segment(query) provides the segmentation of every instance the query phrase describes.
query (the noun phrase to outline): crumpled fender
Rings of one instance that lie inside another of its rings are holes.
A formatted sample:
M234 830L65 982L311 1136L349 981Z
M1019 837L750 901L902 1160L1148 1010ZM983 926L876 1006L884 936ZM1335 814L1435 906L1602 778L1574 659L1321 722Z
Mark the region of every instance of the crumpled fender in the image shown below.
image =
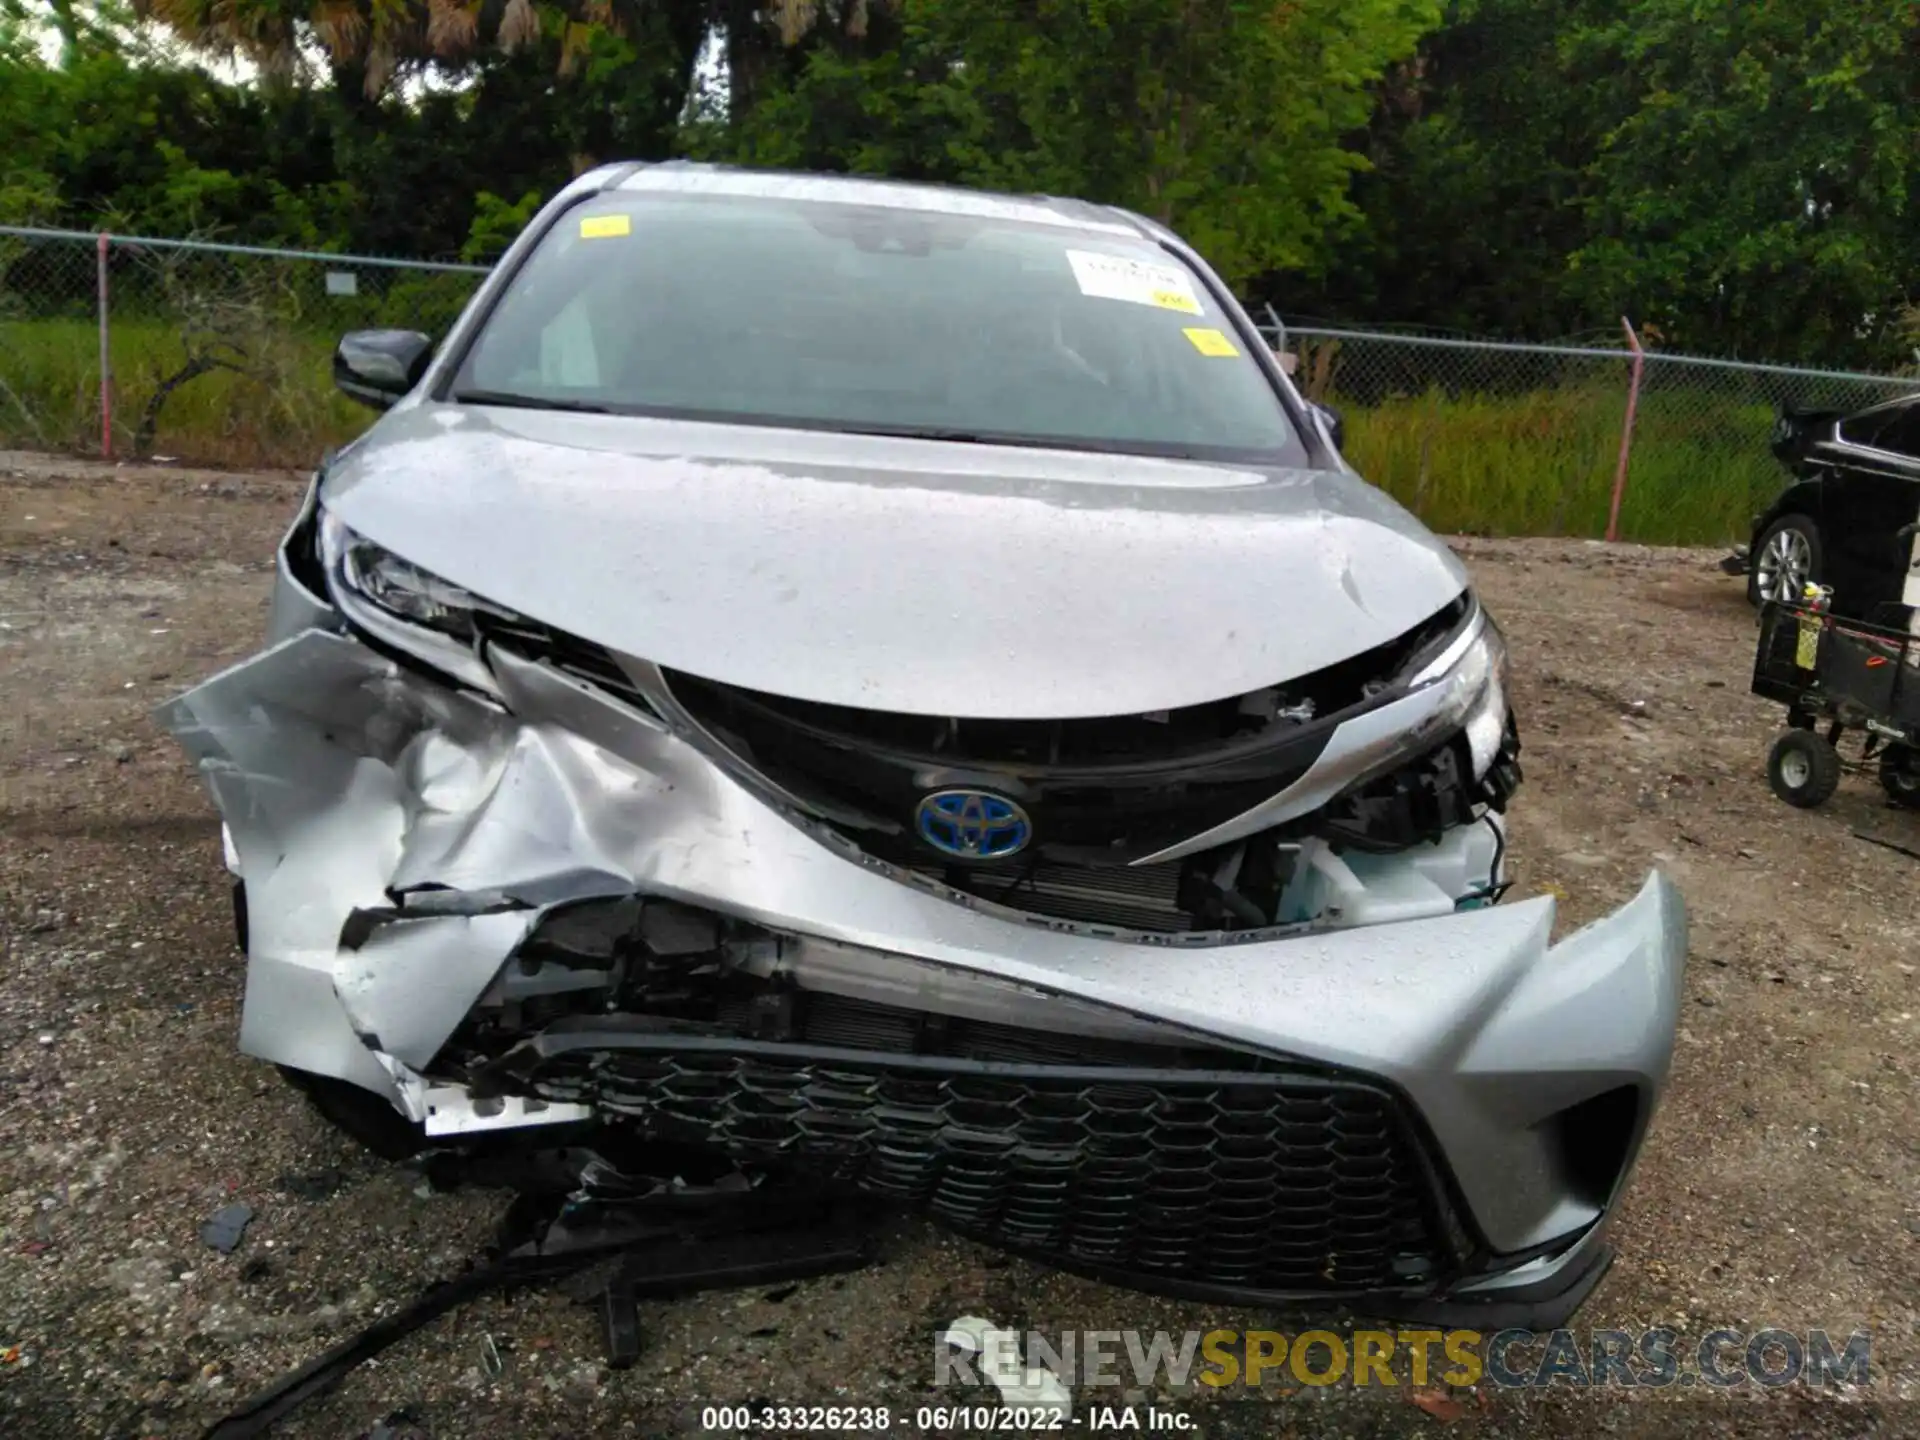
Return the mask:
M426 1067L542 915L567 899L645 893L720 911L838 951L913 988L934 974L1022 988L1039 1008L1062 995L1255 1050L1363 1072L1403 1091L1431 1130L1487 1243L1506 1253L1579 1232L1612 1201L1572 1184L1554 1118L1578 1103L1627 1085L1644 1098L1628 1161L1670 1065L1686 946L1684 904L1659 874L1615 914L1551 947L1554 906L1546 897L1446 917L1227 944L1157 944L1026 922L908 886L776 810L663 725L550 668L495 651L490 657L505 706L421 678L341 634L307 629L163 706L159 718L196 760L230 829L249 896L251 951L241 1045L250 1054L354 1081L403 1104L396 1076ZM440 890L431 916L394 917L395 899Z

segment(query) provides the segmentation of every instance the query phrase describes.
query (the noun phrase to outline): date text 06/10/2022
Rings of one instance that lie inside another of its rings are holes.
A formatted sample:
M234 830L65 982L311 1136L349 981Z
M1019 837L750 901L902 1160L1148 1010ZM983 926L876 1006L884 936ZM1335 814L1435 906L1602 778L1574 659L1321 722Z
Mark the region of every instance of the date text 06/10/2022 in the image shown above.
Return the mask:
M1072 1429L1177 1433L1197 1429L1197 1420L1184 1412L1166 1408L1124 1405L1091 1407L1082 1417L1059 1405L1018 1406L962 1405L923 1406L897 1414L885 1406L708 1406L701 1411L701 1429L721 1433L818 1433L883 1435L891 1432L949 1434L955 1432L1025 1434Z

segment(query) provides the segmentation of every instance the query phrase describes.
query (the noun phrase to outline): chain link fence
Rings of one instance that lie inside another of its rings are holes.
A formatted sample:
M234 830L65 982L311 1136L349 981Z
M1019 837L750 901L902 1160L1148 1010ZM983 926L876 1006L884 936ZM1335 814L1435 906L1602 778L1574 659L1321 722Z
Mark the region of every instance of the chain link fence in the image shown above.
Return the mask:
M368 414L333 391L330 376L332 346L347 329L387 326L441 333L453 322L486 268L196 242L0 226L0 445L138 456L166 455L212 463L309 466L322 451L364 429Z
M1271 335L1307 396L1342 412L1350 461L1441 533L1605 535L1653 543L1717 543L1737 538L1785 479L1767 446L1780 407L1849 409L1920 391L1920 379L1793 369L1593 346L1541 346L1286 325L1269 311ZM444 333L486 272L484 267L0 226L0 445L234 464L303 466L366 426L367 414L333 391L330 352L343 331L378 325Z
M1783 407L1849 410L1920 391L1920 379L1797 369L1647 352L1637 359L1632 348L1521 345L1286 325L1270 315L1270 337L1284 353L1304 394L1342 413L1347 456L1357 469L1442 533L1603 536L1653 543L1713 544L1744 539L1751 520L1787 479L1768 448L1772 425Z

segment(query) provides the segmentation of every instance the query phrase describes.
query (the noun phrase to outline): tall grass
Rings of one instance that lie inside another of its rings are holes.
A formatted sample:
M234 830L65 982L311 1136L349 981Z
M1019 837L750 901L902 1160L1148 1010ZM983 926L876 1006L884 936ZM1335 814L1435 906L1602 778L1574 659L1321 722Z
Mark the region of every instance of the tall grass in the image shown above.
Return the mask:
M11 321L0 313L0 444L64 449L85 447L99 432L97 332L93 333L89 352L89 330L79 322Z
M352 329L392 325L443 334L474 290L477 274L450 270L413 271L363 264L345 256L324 265L294 258L132 244L113 252L108 262L112 304L109 346L115 453L165 454L205 462L245 465L308 465L324 450L363 429L369 416L333 390L330 357L338 336ZM99 336L95 314L91 245L79 272L72 247L0 238L0 442L97 450L100 436Z
M160 409L149 453L215 464L306 466L327 449L365 428L369 413L341 396L330 384L330 361L335 335L279 331L245 337L245 354L211 351L238 368L216 368L186 381L171 392ZM91 319L0 320L0 444L97 452L101 435L97 327ZM152 397L190 360L176 325L166 320L117 320L109 336L116 451L127 454Z
M1605 531L1617 467L1626 398L1621 389L1597 386L1546 390L1501 397L1447 396L1436 389L1421 397L1391 399L1371 406L1343 405L1337 390L1329 398L1344 414L1348 458L1362 474L1394 495L1433 528L1446 533L1599 536ZM1641 397L1620 524L1622 538L1654 544L1712 544L1744 536L1749 520L1785 480L1766 445L1774 414L1770 407L1697 391L1675 390Z

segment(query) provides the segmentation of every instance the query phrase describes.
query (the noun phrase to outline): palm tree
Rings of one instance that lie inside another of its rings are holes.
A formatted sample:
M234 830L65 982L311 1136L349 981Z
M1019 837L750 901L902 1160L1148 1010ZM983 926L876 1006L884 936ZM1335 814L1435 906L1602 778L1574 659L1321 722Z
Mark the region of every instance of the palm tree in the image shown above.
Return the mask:
M377 100L403 66L433 62L456 64L473 59L483 46L493 45L510 52L557 32L561 73L569 74L596 28L623 33L655 9L663 9L673 35L691 39L689 63L710 30L726 31L730 65L752 73L758 58L798 44L818 29L855 39L866 32L870 8L890 8L900 0L773 0L763 7L754 0L662 0L653 8L644 0L312 0L303 10L260 0L132 0L140 17L160 22L190 44L216 55L242 55L270 76L294 73L308 35L324 48L336 87Z

